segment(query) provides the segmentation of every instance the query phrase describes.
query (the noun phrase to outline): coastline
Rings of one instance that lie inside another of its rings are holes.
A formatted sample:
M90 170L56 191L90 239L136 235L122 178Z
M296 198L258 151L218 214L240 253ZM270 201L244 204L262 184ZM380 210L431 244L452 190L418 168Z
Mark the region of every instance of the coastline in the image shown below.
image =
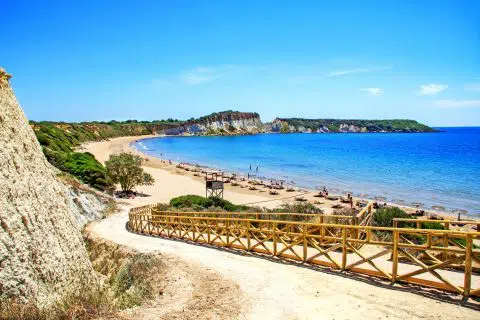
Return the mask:
M129 152L139 155L145 160L142 166L145 170L153 175L156 181L155 185L151 187L140 186L137 191L150 195L146 197L138 197L134 199L121 199L134 205L141 205L149 203L166 202L172 197L187 194L205 195L204 177L191 170L195 165L187 165L183 168L177 168L178 163L155 157L144 153L131 146L139 141L163 136L159 135L145 135L116 138L110 140L83 144L80 148L93 154L100 162L104 163L112 153ZM257 190L249 190L250 185L244 180L237 188L225 183L225 199L237 204L242 204L263 207L271 209L286 203L294 202L296 198L300 197L324 210L326 214L332 214L335 209L331 206L339 206L348 207L348 204L341 203L341 201L314 197L318 190L295 188L295 192L289 192L285 190L277 190L279 195L270 195L267 188L258 187ZM427 216L436 216L448 220L456 220L456 216L451 213L421 208ZM411 214L417 210L410 206L386 202L390 206L396 206ZM354 201L377 201L372 199L353 197ZM341 199L343 195L330 194ZM478 220L469 216L470 220ZM202 169L209 168L201 165Z

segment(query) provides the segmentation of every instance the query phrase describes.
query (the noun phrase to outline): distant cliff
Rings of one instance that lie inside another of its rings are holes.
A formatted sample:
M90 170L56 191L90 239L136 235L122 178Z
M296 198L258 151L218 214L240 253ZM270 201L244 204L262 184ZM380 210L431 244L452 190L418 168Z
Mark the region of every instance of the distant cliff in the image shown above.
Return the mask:
M393 132L402 133L425 132L435 132L436 130L420 123L414 120L397 119L389 120L352 120L330 119L313 119L291 118L276 118L272 123L268 125L267 131L283 133L301 132L334 133L355 133L378 132Z
M249 113L234 111L223 111L225 112L214 113L195 120L188 121L177 127L163 130L162 133L169 135L228 135L251 134L265 132L265 128L261 121L258 113Z

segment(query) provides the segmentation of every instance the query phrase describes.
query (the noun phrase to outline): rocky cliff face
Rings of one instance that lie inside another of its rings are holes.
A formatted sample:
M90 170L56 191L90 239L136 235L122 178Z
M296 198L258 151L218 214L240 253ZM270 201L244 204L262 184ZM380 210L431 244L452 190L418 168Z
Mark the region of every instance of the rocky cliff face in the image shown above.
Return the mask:
M230 111L226 111L206 116L194 121L190 121L178 127L165 130L160 132L169 135L204 135L208 134L215 135L228 135L251 134L264 132L264 127L257 113L246 113Z
M24 301L28 300L39 305L46 305L62 297L70 291L96 278L86 252L77 220L82 214L70 196L70 191L58 180L54 171L43 155L41 148L20 107L8 82L9 76L0 68L0 255L0 299L13 297Z

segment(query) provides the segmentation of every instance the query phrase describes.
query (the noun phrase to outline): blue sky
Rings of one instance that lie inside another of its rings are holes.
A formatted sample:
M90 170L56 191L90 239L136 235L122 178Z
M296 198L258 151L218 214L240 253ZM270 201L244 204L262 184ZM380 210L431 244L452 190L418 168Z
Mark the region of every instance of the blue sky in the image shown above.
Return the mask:
M338 118L412 118L434 126L480 125L480 1L170 1L47 1L39 2L2 0L2 18L0 22L0 65L13 74L12 85L29 119L76 121L86 120L188 118L228 109L259 112L265 122L277 117Z

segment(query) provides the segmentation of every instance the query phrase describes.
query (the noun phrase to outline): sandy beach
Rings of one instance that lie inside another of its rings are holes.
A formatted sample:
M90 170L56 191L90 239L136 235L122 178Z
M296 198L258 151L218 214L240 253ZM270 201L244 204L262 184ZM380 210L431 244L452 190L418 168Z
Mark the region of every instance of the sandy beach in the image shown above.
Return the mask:
M156 203L168 203L171 198L186 194L205 195L204 175L195 171L195 166L189 164L180 169L177 163L164 160L144 154L131 146L136 141L159 136L146 135L115 138L105 141L85 143L80 149L92 153L100 162L104 163L112 153L129 152L137 154L144 158L143 168L154 177L156 183L152 186L139 186L136 191L145 196L138 196L134 199L125 199L126 202L132 205L140 205ZM334 200L317 197L318 191L314 190L300 189L292 186L293 191L287 192L288 187L277 191L278 195L269 195L269 189L258 185L253 185L247 181L237 181L239 185L225 184L224 198L236 204L243 204L271 209L286 203L290 203L299 199L310 202L323 210L327 214L333 214L336 209L349 208L350 204L340 201L346 195L330 195ZM455 220L456 216L446 212L425 210L425 217L441 217L442 219ZM400 207L409 213L416 212L415 208L388 203L388 205ZM371 199L362 199L354 197L354 203L372 201ZM360 210L361 206L355 206L356 210ZM250 190L253 186L257 190Z
M203 177L194 177L193 174L176 168L176 164L172 164L139 152L130 146L130 143L140 139L148 138L153 136L139 136L135 137L125 137L117 138L106 141L88 143L83 145L82 149L91 153L103 164L111 154L123 152L131 152L141 155L145 160L143 166L144 170L152 175L156 183L152 186L141 186L136 188L137 192L147 196L138 196L134 199L121 199L133 206L156 203L168 203L171 198L188 194L201 195L205 195L205 185ZM227 184L224 193L224 198L236 204L250 204L254 203L262 207L273 208L281 204L283 200L275 200L282 198L264 195L248 190L244 190L240 188L234 188Z

